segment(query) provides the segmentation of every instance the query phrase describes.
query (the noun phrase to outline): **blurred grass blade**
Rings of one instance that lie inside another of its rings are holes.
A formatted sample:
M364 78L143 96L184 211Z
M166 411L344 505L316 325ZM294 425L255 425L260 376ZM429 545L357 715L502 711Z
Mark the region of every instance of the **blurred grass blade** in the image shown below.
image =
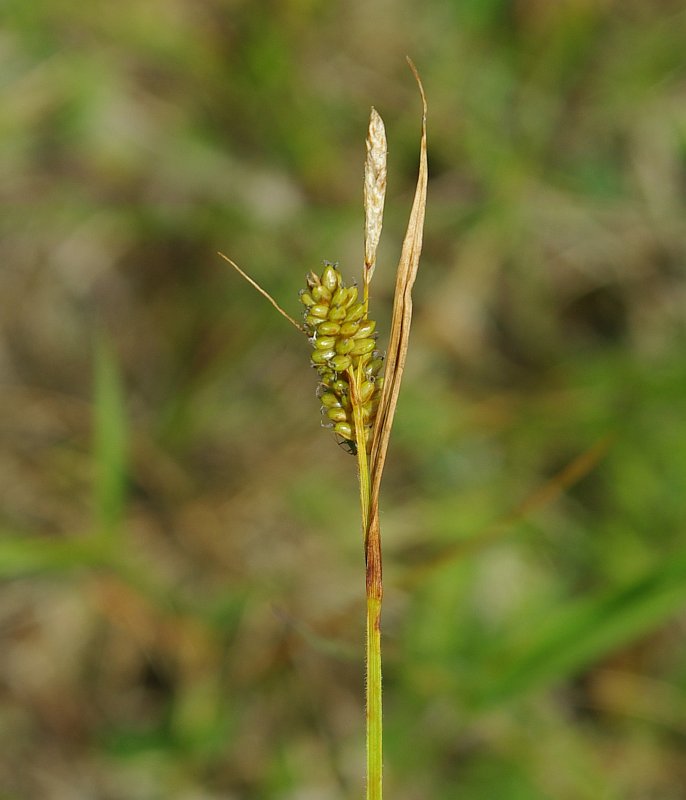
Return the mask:
M94 371L94 435L93 444L96 475L95 488L96 521L102 534L111 535L115 533L123 516L126 493L127 473L128 430L124 404L124 397L120 373L111 347L105 338L99 337L96 344Z
M408 550L407 560L412 560L412 566L400 580L401 584L408 587L418 584L427 579L427 574L436 569L450 565L454 560L475 555L493 544L506 535L515 531L516 523L522 521L541 508L557 499L560 495L591 472L606 454L613 440L612 435L605 435L570 462L549 480L539 486L509 513L473 536L445 545L439 546L430 542L413 543Z
M112 559L108 549L101 542L93 539L69 537L63 540L47 540L43 538L27 538L23 536L2 534L0 538L0 579L15 578L37 573L52 572L63 573L67 570L84 567L110 566Z
M509 658L509 663L477 698L476 705L480 708L498 705L530 691L566 678L641 636L660 625L686 604L686 552L665 561L635 581L591 599L585 599L566 606L529 641L523 653L521 645L517 648L521 653Z

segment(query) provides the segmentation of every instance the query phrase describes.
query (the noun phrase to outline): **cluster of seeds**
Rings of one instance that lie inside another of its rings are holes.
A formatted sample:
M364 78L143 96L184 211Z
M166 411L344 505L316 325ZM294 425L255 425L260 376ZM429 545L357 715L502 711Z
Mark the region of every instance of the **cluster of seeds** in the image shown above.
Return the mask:
M307 289L301 291L300 299L305 307L304 316L305 327L313 347L311 360L320 377L318 396L322 405L322 414L326 416L326 425L343 439L350 452L356 453L356 433L351 401L350 382L353 374L360 377L357 394L364 422L365 440L369 449L373 424L379 402L383 378L378 376L384 360L376 349L375 321L367 319L367 303L358 301L358 286L346 287L336 265L326 262L321 276L311 271L307 277Z

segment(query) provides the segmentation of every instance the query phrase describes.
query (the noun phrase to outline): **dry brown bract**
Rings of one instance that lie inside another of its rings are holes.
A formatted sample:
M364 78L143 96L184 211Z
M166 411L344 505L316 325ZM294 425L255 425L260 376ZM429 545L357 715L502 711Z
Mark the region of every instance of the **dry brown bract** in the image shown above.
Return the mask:
M422 84L413 62L408 57L408 62L417 82L421 95L423 108L419 171L415 195L397 270L390 338L387 354L384 383L372 439L371 458L371 478L372 484L370 530L373 524L378 526L378 502L381 480L407 353L412 313L412 288L414 284L421 254L426 203L428 174L426 132L427 104Z

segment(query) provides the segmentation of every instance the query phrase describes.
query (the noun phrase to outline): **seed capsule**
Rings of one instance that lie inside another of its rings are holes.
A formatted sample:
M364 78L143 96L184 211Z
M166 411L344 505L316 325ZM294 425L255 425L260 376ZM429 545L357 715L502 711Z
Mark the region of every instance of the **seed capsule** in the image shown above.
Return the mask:
M331 349L329 350L314 350L311 355L311 359L314 364L323 364L329 361L336 355L335 350Z
M365 375L369 378L377 375L381 369L383 365L383 359L379 357L373 359L365 366Z
M341 335L351 337L355 335L359 329L361 323L357 322L346 322L341 325L340 330Z
M335 336L339 334L340 330L340 324L326 320L319 324L318 328L318 332L320 335L331 336Z
M334 380L330 385L333 392L340 397L341 396L347 396L349 392L349 387L348 382L341 378L337 378L339 379Z
M376 326L376 322L372 320L367 319L360 323L359 327L355 334L351 334L356 338L366 338L370 336L374 331Z
M322 274L321 281L323 286L332 294L337 289L339 281L339 275L333 264L327 264Z
M329 309L328 305L320 304L316 304L309 308L309 314L317 318L325 319L329 313Z
M346 308L342 307L332 307L328 314L328 319L332 321L339 322L343 321L346 317Z
M314 347L318 350L329 350L334 349L337 342L336 337L330 336L320 336L315 340Z
M347 422L347 415L346 411L342 408L330 408L327 412L327 417L336 423Z
M311 291L311 295L317 303L323 303L327 304L330 303L332 295L328 288L323 285L318 285L313 287Z
M341 354L336 354L331 357L330 360L331 367L337 372L343 372L351 366L352 360L350 356Z
M353 440L353 432L352 427L349 423L345 422L339 422L334 425L334 432L338 434L344 438L348 440Z
M333 296L331 300L331 304L335 306L339 306L344 305L346 300L348 296L348 290L344 287L340 287Z
M311 295L303 289L299 292L300 297L300 301L306 306L311 306L315 304L315 301Z
M346 304L349 308L357 300L358 294L358 290L357 286L353 286L349 287L347 291L348 292L348 296L346 300Z
M330 392L326 392L320 396L320 400L322 403L322 405L328 408L340 407L341 405L339 398L334 393Z
M376 388L376 383L368 380L364 381L360 387L359 394L360 401L365 404L372 396Z
M363 303L359 303L349 307L345 316L346 322L350 322L359 320L365 315L366 311L365 304ZM311 313L315 313L313 308L319 308L316 306L311 309Z
M354 340L349 338L338 338L336 342L335 347L337 353L342 354L346 354L350 353L353 349L355 344Z
M354 346L350 352L352 356L359 355L363 355L372 352L375 346L375 340L371 339L358 339L354 341Z

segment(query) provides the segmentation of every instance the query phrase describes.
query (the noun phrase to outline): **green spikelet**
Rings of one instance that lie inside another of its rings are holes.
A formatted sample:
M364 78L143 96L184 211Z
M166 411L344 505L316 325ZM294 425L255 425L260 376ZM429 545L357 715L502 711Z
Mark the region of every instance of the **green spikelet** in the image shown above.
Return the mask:
M304 324L313 348L311 361L320 378L318 393L321 403L321 412L326 421L322 423L343 439L348 451L355 454L357 438L350 397L350 371L357 374L361 366L363 378L357 389L364 425L364 437L368 450L371 443L371 433L379 402L383 380L379 375L383 364L382 356L376 349L375 321L367 319L367 303L359 302L357 286L346 287L336 265L325 261L321 276L311 271L307 276L307 289L301 290L300 299L304 307Z

